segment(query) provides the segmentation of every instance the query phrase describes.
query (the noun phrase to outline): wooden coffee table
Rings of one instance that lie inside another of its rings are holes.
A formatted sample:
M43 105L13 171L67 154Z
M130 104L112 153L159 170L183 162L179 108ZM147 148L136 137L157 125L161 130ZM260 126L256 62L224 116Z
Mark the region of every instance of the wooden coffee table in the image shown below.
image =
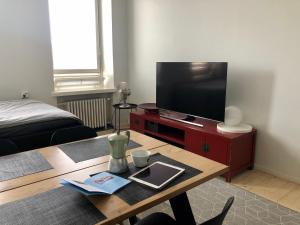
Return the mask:
M186 224L196 224L185 192L199 185L228 171L228 167L224 165L184 150L135 132L131 132L133 140L145 146L140 148L150 149L152 153L159 153L173 159L202 171L203 172L185 181L159 192L151 197L136 204L130 205L115 195L107 196L103 196L89 197L89 200L108 218L100 223L98 224L114 224L119 223L124 220L148 209L167 200L170 201L174 214L177 220ZM8 181L0 182L1 193L0 194L0 205L29 197L36 194L48 191L61 186L59 183L62 178L74 179L83 181L92 174L107 170L108 162L108 157L106 156L91 160L79 163L75 163L69 160L56 146L37 150L41 152L52 165L54 168L53 170L18 178ZM132 159L128 157L129 163Z
M53 146L34 150L41 153L48 162L52 165L53 169L21 177L18 178L0 182L0 192L6 191L12 189L33 183L54 177L69 173L83 169L93 166L108 162L110 156L104 156L76 163L71 159L62 151L60 150L58 146ZM143 149L151 149L166 145L168 144L158 140L133 131L131 131L131 139L143 146L133 149L127 151L128 155L132 150ZM94 138L101 138L108 135L105 135Z

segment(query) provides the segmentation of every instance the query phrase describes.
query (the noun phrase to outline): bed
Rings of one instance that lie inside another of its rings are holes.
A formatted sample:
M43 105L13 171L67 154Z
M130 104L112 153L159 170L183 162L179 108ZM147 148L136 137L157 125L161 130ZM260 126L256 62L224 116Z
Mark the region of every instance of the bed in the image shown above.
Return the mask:
M77 126L82 126L82 121L73 114L50 105L34 100L17 100L13 101L0 101L0 140L8 141L11 142L17 146L18 151L24 151L42 147L49 146L51 135L58 129Z

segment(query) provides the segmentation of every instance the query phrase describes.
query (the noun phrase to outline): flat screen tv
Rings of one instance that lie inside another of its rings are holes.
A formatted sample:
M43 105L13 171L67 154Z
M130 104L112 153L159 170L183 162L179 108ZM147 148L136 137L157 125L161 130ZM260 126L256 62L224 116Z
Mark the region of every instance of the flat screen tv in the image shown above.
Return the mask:
M224 121L227 77L227 62L157 62L157 69L156 73L157 77L156 96L156 103L158 108L184 113L184 114L194 116L206 118L219 121Z

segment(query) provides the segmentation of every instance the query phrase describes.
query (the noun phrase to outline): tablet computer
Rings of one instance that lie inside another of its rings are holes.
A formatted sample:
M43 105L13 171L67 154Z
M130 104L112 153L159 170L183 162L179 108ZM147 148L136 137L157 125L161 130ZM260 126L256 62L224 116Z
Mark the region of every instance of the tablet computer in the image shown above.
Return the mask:
M148 166L134 174L129 177L129 179L150 187L156 189L160 189L162 188L177 177L183 173L185 169L165 163L161 162L158 161Z

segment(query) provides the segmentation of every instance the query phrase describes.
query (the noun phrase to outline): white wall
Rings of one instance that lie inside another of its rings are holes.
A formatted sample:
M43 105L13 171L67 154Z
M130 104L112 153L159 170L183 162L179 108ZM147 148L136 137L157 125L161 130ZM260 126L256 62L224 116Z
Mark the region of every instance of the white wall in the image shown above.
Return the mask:
M113 37L113 45L114 67L114 72L115 76L114 77L115 85L122 81L128 81L128 49L127 16L127 1L121 0L112 0L112 15Z
M115 73L114 79L115 87L117 87L119 83L123 81L128 82L128 30L127 21L128 23L127 16L127 5L128 5L126 0L112 0L112 14L113 32L114 66L114 75ZM127 128L129 125L129 110L122 110L121 115L120 126L123 128ZM115 92L114 97L114 103L119 103L119 94Z
M29 90L31 98L38 99L53 104L55 103L55 99L50 96L53 89L53 85L51 65L52 65L51 50L48 16L47 0L1 0L0 3L0 100L15 99L19 99L23 90Z
M22 91L27 90L30 92L30 98L37 99L52 104L56 104L56 99L51 96L53 89L52 60L51 53L50 30L49 26L48 5L47 0L1 0L0 3L0 100L19 99ZM128 43L127 38L127 3L123 0L112 0L113 47L114 61L114 79L116 84L122 81L127 81L128 64L127 61L128 51L127 47Z
M129 0L128 10L129 22L129 79L133 94L133 101L140 102L155 102L155 62L160 61L229 61L229 72L227 105L235 104L243 110L246 122L253 124L258 130L256 161L256 167L289 179L300 182L300 135L299 120L300 110L299 91L300 77L299 70L300 48L300 0L229 0L223 1L213 0Z

